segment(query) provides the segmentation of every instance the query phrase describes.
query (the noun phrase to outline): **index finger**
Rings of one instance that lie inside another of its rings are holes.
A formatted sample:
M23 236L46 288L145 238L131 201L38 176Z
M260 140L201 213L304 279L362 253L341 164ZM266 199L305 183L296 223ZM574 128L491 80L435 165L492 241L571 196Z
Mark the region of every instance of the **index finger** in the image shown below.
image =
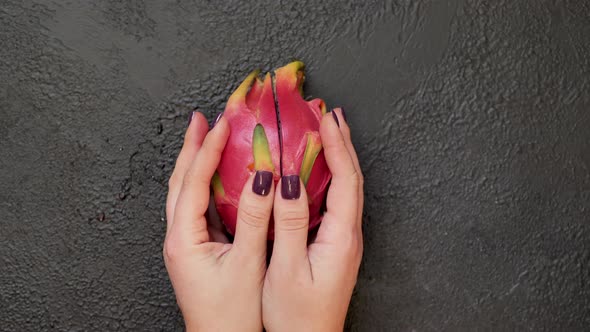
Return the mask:
M316 242L320 242L333 235L337 236L343 232L350 232L355 230L359 226L357 222L360 178L360 174L348 149L343 135L332 113L328 113L323 118L320 127L320 134L325 157L329 168L332 174L332 178L326 202L327 210L324 215L323 220L317 235Z
M203 115L199 112L194 111L190 115L190 120L184 140L183 146L178 157L172 174L169 180L169 188L166 205L167 225L167 233L172 225L177 199L182 186L183 179L198 151L209 129L207 121Z
M340 118L340 131L342 132L345 144L356 168L360 182L359 187L359 196L358 209L357 213L358 217L357 221L360 228L362 223L362 217L364 202L364 192L363 183L364 181L362 172L356 151L352 143L351 135L351 131L349 126L344 115L344 110L341 108L336 108L332 111Z
M210 183L214 173L217 168L230 133L229 123L222 117L212 130L208 133L201 147L186 174L183 180L182 188L178 198L174 216L174 221L171 232L176 235L195 244L209 241L205 214L208 208L210 195Z

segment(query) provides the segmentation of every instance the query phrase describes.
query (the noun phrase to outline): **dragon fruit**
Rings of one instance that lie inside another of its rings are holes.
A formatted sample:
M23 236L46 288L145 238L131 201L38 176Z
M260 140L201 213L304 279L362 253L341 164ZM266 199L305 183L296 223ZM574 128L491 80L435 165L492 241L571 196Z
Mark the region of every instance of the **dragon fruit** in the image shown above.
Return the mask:
M303 99L304 63L295 61L274 71L274 77L268 72L262 80L259 76L260 71L256 70L249 74L229 98L223 116L230 123L231 133L212 183L216 208L226 228L231 234L235 234L238 204L241 192L249 176L258 170L273 172L275 187L282 175L299 175L307 191L310 215L310 231L320 223L322 216L322 207L331 175L325 159L319 134L320 119L326 112L326 105L320 98L307 101ZM273 220L270 222L268 236L269 241L274 238Z

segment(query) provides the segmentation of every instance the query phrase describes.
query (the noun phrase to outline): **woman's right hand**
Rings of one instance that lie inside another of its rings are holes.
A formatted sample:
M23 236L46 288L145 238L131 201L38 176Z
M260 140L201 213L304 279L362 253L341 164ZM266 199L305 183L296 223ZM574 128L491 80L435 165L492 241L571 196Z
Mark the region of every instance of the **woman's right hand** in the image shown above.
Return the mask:
M293 177L283 177L278 185L274 203L275 239L272 256L265 278L262 297L263 323L267 331L342 331L351 296L356 282L363 249L362 232L363 190L363 178L355 151L351 141L350 130L340 109L325 115L321 122L320 131L325 156L332 175L332 180L327 199L327 211L324 216L315 240L308 247L308 230L309 220L308 201L304 186L297 177L297 182L293 183ZM301 195L296 199L287 199L282 197L283 187L293 189L298 183Z
M206 217L209 204L211 179L217 167L230 133L229 123L222 117L210 132L204 115L195 113L187 131L184 144L171 177L167 202L167 233L164 245L164 260L188 331L262 331L261 297L266 265L267 233L273 203L274 189L272 181L266 181L262 184L255 180L260 172L251 175L244 188L239 201L237 225L234 241L231 245L222 231L222 225L210 223Z

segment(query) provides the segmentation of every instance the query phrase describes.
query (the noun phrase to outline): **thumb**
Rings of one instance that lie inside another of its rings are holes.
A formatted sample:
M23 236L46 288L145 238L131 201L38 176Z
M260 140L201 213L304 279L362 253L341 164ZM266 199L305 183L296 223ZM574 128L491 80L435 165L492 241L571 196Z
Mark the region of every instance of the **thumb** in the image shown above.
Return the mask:
M251 175L245 185L241 194L238 209L236 231L234 242L234 248L243 254L250 255L259 255L266 256L268 226L273 206L274 194L274 177L272 172L266 171L257 171L255 174Z
M304 260L301 259L307 259L307 243L309 223L309 213L307 193L298 175L291 176L283 176L279 184L281 194L276 194L274 204L275 240L273 250L273 259L277 259L286 265L297 266Z

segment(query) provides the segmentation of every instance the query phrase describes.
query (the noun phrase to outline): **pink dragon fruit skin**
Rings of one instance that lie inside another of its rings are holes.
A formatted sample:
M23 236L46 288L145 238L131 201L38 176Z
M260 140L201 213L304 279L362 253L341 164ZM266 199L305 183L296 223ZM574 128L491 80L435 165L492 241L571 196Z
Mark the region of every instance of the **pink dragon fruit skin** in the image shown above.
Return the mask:
M267 73L263 81L258 77L259 71L252 72L235 91L228 100L224 114L230 125L231 133L212 183L216 208L225 226L231 234L235 234L238 204L241 192L249 176L257 170L273 171L275 186L282 175L299 175L307 190L310 212L310 231L320 223L322 216L322 207L331 175L327 166L323 152L319 132L320 121L326 110L324 102L319 99L304 101L302 94L302 87L304 79L304 63L296 61L276 70L274 80ZM274 238L273 220L271 220L268 237L270 241Z

